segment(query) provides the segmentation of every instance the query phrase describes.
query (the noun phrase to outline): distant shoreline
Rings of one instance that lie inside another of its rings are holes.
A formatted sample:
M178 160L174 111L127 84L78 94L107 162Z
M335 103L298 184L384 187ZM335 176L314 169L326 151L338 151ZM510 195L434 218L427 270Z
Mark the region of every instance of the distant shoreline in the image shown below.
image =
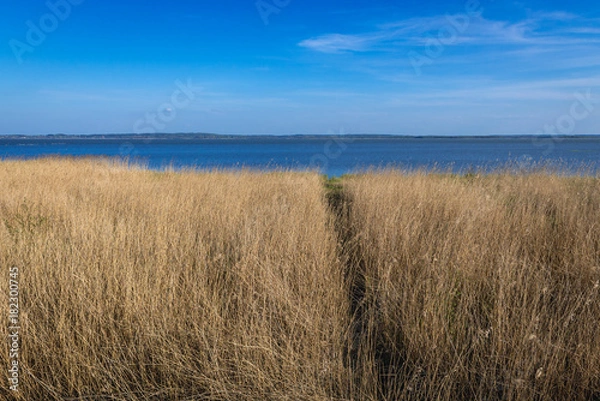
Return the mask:
M434 140L457 139L533 139L537 138L572 139L586 139L595 138L600 140L600 134L558 135L537 134L475 135L413 135L391 134L342 134L338 135L326 134L293 134L279 135L257 134L222 134L200 133L177 133L173 134L160 133L156 134L52 134L34 135L12 134L0 134L0 140L37 140L85 140L130 141L201 140L246 140L267 139L272 140L276 139L283 140L301 139L318 140L338 138L342 137L355 140L398 139L410 140L415 139L430 139Z

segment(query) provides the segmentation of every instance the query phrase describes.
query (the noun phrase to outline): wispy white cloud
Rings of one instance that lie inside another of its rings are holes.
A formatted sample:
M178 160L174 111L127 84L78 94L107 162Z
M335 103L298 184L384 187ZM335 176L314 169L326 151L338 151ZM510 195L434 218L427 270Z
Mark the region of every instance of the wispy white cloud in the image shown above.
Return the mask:
M358 52L369 50L378 42L382 39L375 34L353 35L333 34L327 34L315 38L303 40L299 45L306 48L324 53Z
M563 11L559 11L545 12L540 11L533 14L533 18L539 20L547 20L568 21L575 20L581 18L576 14L572 13Z
M539 13L520 21L504 21L487 19L479 15L468 15L464 14L435 16L422 18L412 18L380 25L373 31L355 34L330 33L304 40L298 44L302 47L324 53L380 51L401 51L408 47L429 46L431 39L444 35L446 45L495 45L499 44L512 45L548 45L557 44L564 45L586 43L600 43L600 38L590 38L589 35L597 35L600 31L597 27L597 21L584 18L573 14L561 12ZM560 26L567 22L569 26Z
M45 88L37 91L37 96L48 101L67 102L81 102L81 101L102 102L129 101L129 102L138 101L139 97L125 91L119 90L113 90L102 93L95 91L65 90L49 89Z
M492 81L484 79L456 80L451 87L436 86L413 93L405 93L400 96L390 96L390 104L397 106L409 106L421 105L428 106L434 104L455 105L463 105L471 103L480 104L487 101L496 104L500 101L512 102L517 101L568 101L573 99L575 93L588 89L594 102L600 102L600 94L591 89L600 87L600 76L585 78L561 79L547 79L525 82L510 82Z
M591 35L600 35L600 28L590 27L573 27L571 28L565 29L566 32L569 32L574 34Z

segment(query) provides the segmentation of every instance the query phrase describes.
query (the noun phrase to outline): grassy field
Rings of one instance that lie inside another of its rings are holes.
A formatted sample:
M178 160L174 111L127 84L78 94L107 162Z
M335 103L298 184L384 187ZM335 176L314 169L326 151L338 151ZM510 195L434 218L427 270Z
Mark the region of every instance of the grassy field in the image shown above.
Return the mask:
M361 310L364 347L380 363L367 379L378 377L382 399L547 400L579 400L600 399L600 183L597 178L564 178L547 174L467 176L413 174L405 175L391 172L352 178L344 181L346 209L346 246L357 269L357 292L362 297L356 309Z
M0 399L35 400L460 400L600 399L600 179L593 177L565 177L542 173L529 174L465 175L383 172L353 176L326 183L317 173L271 172L156 172L103 160L46 159L0 162L0 303L8 321L10 270L19 268L19 392L9 390L10 341L0 346ZM8 338L9 324L1 325L0 336Z

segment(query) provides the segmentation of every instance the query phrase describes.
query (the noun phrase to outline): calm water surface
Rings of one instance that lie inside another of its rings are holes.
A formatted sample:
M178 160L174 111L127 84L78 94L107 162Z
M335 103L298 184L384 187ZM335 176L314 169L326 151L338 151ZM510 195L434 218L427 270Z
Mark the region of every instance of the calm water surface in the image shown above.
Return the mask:
M171 166L177 168L188 167L206 169L218 168L293 169L318 169L324 173L333 176L373 167L426 168L450 169L456 172L479 168L488 170L508 165L526 167L540 163L559 163L565 168L577 168L584 165L595 171L599 171L600 149L600 136L567 138L534 138L530 137L508 138L410 138L402 137L374 138L338 137L334 138L264 137L245 137L222 139L124 139L38 138L34 139L0 138L0 158L32 158L51 155L123 157L142 162L155 169Z

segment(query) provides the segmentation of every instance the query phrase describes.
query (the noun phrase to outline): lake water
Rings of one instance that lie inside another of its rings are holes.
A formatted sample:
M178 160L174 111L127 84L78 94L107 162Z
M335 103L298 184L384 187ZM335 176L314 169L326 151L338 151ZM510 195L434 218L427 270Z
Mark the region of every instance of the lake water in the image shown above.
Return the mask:
M176 168L187 167L206 169L218 168L291 169L316 169L333 177L372 167L427 168L450 169L456 172L482 168L488 170L509 165L526 168L541 163L559 164L566 169L575 169L584 166L598 172L600 156L600 136L561 138L505 137L476 138L460 137L445 138L379 137L375 138L355 137L274 137L182 138L138 139L106 136L108 138L26 138L0 137L0 158L32 158L51 155L123 157L141 162L156 169L172 166Z

